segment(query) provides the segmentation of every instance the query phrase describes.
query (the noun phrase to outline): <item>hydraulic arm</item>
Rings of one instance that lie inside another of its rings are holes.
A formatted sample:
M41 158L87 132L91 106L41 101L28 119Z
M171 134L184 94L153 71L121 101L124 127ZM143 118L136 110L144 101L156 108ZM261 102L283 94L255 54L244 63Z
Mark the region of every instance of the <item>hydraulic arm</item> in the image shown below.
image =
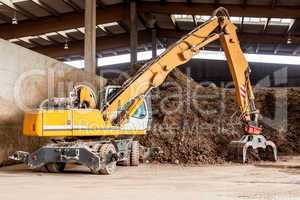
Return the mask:
M212 18L186 35L170 47L162 54L142 67L133 78L124 83L120 90L109 100L103 109L103 113L106 120L112 120L117 123L124 122L124 118L128 117L124 113L117 117L117 121L112 115L112 113L116 112L130 100L133 100L130 107L130 112L126 114L134 113L134 110L138 108L142 102L139 99L153 88L157 87L163 83L167 76L174 68L187 62L192 59L194 55L199 53L203 47L216 40L219 40L225 53L236 90L236 100L242 113L242 119L245 125L245 130L247 134L258 134L262 131L258 126L257 121L258 111L255 106L254 101L254 97L249 77L250 71L248 63L243 54L237 37L235 25L231 22L226 10L223 8L219 8L212 17ZM223 15L217 15L221 13Z

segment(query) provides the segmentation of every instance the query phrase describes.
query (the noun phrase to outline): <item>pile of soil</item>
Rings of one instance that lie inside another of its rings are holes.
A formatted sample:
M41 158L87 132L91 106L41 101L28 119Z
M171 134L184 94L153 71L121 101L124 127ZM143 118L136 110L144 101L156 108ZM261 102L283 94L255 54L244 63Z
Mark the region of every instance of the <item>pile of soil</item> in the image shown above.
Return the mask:
M219 88L212 84L207 87L202 86L188 78L178 71L175 71L161 87L155 89L152 93L152 101L153 117L152 126L147 135L140 138L140 143L146 146L159 147L163 152L154 160L163 163L198 164L209 164L222 163L229 159L228 145L231 140L239 140L243 133L239 114L239 108L235 101L235 94L234 89L229 89ZM300 88L281 88L265 89L255 89L256 105L262 115L260 122L264 129L263 134L269 139L276 143L279 154L296 154L300 152Z

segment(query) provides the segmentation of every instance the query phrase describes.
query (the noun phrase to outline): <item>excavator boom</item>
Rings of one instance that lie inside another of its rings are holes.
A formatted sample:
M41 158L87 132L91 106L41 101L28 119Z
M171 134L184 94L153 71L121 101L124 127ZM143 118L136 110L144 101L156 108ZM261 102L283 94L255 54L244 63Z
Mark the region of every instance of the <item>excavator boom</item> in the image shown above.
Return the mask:
M219 39L222 47L225 53L236 90L236 100L239 106L240 110L244 115L244 121L253 121L252 125L255 125L257 111L254 104L254 97L249 77L250 69L247 61L243 54L237 37L235 25L231 22L229 17L226 13L223 8L219 8L223 15L218 16L218 11L211 19L199 26L172 45L163 53L161 55L145 64L132 78L125 82L118 92L108 101L102 111L107 120L113 120L112 113L114 113L121 109L126 103L148 93L153 88L157 87L163 83L167 76L174 68L187 62L195 55L201 52L203 48L212 42ZM138 108L140 104L135 104L135 106L131 107L131 111ZM256 125L257 131L260 130ZM119 120L124 121L120 117Z
M192 31L174 44L169 47L166 51L156 58L151 61L147 63L138 71L134 77L128 80L123 84L121 88L107 103L103 110L103 112L107 119L111 119L111 114L117 111L122 107L129 101L141 95L144 95L152 89L159 86L163 83L167 76L174 68L187 62L192 58L195 52L193 52L193 48L196 47L195 50L196 51L210 42L214 40L218 39L218 35L212 33L219 25L218 19L219 18L215 17L210 20Z

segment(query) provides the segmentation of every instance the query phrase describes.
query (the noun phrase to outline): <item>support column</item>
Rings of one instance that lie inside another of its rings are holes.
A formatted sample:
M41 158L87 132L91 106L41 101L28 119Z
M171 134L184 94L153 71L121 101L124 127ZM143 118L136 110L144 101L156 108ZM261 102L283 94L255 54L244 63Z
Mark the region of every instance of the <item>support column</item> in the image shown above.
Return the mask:
M136 6L136 2L133 0L131 0L130 3L130 50L131 66L134 66L137 62L137 51L138 41L137 24L137 19Z
M96 72L96 0L85 0L85 33L84 54L84 59L85 71L90 74L91 79L95 76Z
M155 58L157 55L157 31L154 27L151 31L152 31L152 58Z

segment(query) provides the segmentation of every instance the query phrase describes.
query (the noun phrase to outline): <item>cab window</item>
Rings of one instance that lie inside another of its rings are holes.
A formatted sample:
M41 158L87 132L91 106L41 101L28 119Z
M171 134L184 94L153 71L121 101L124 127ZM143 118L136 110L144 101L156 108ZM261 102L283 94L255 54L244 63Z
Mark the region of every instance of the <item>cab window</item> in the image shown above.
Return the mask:
M141 119L145 117L146 115L146 110L145 103L143 103L143 104L139 106L139 107L132 116L132 117ZM133 100L129 101L124 105L124 106L122 110L127 110L132 101Z
M139 118L141 119L145 117L146 116L146 112L145 103L144 103L140 106L139 107L135 112L132 117Z
M111 98L115 95L119 88L109 88L107 91L106 101L110 100L110 98Z

